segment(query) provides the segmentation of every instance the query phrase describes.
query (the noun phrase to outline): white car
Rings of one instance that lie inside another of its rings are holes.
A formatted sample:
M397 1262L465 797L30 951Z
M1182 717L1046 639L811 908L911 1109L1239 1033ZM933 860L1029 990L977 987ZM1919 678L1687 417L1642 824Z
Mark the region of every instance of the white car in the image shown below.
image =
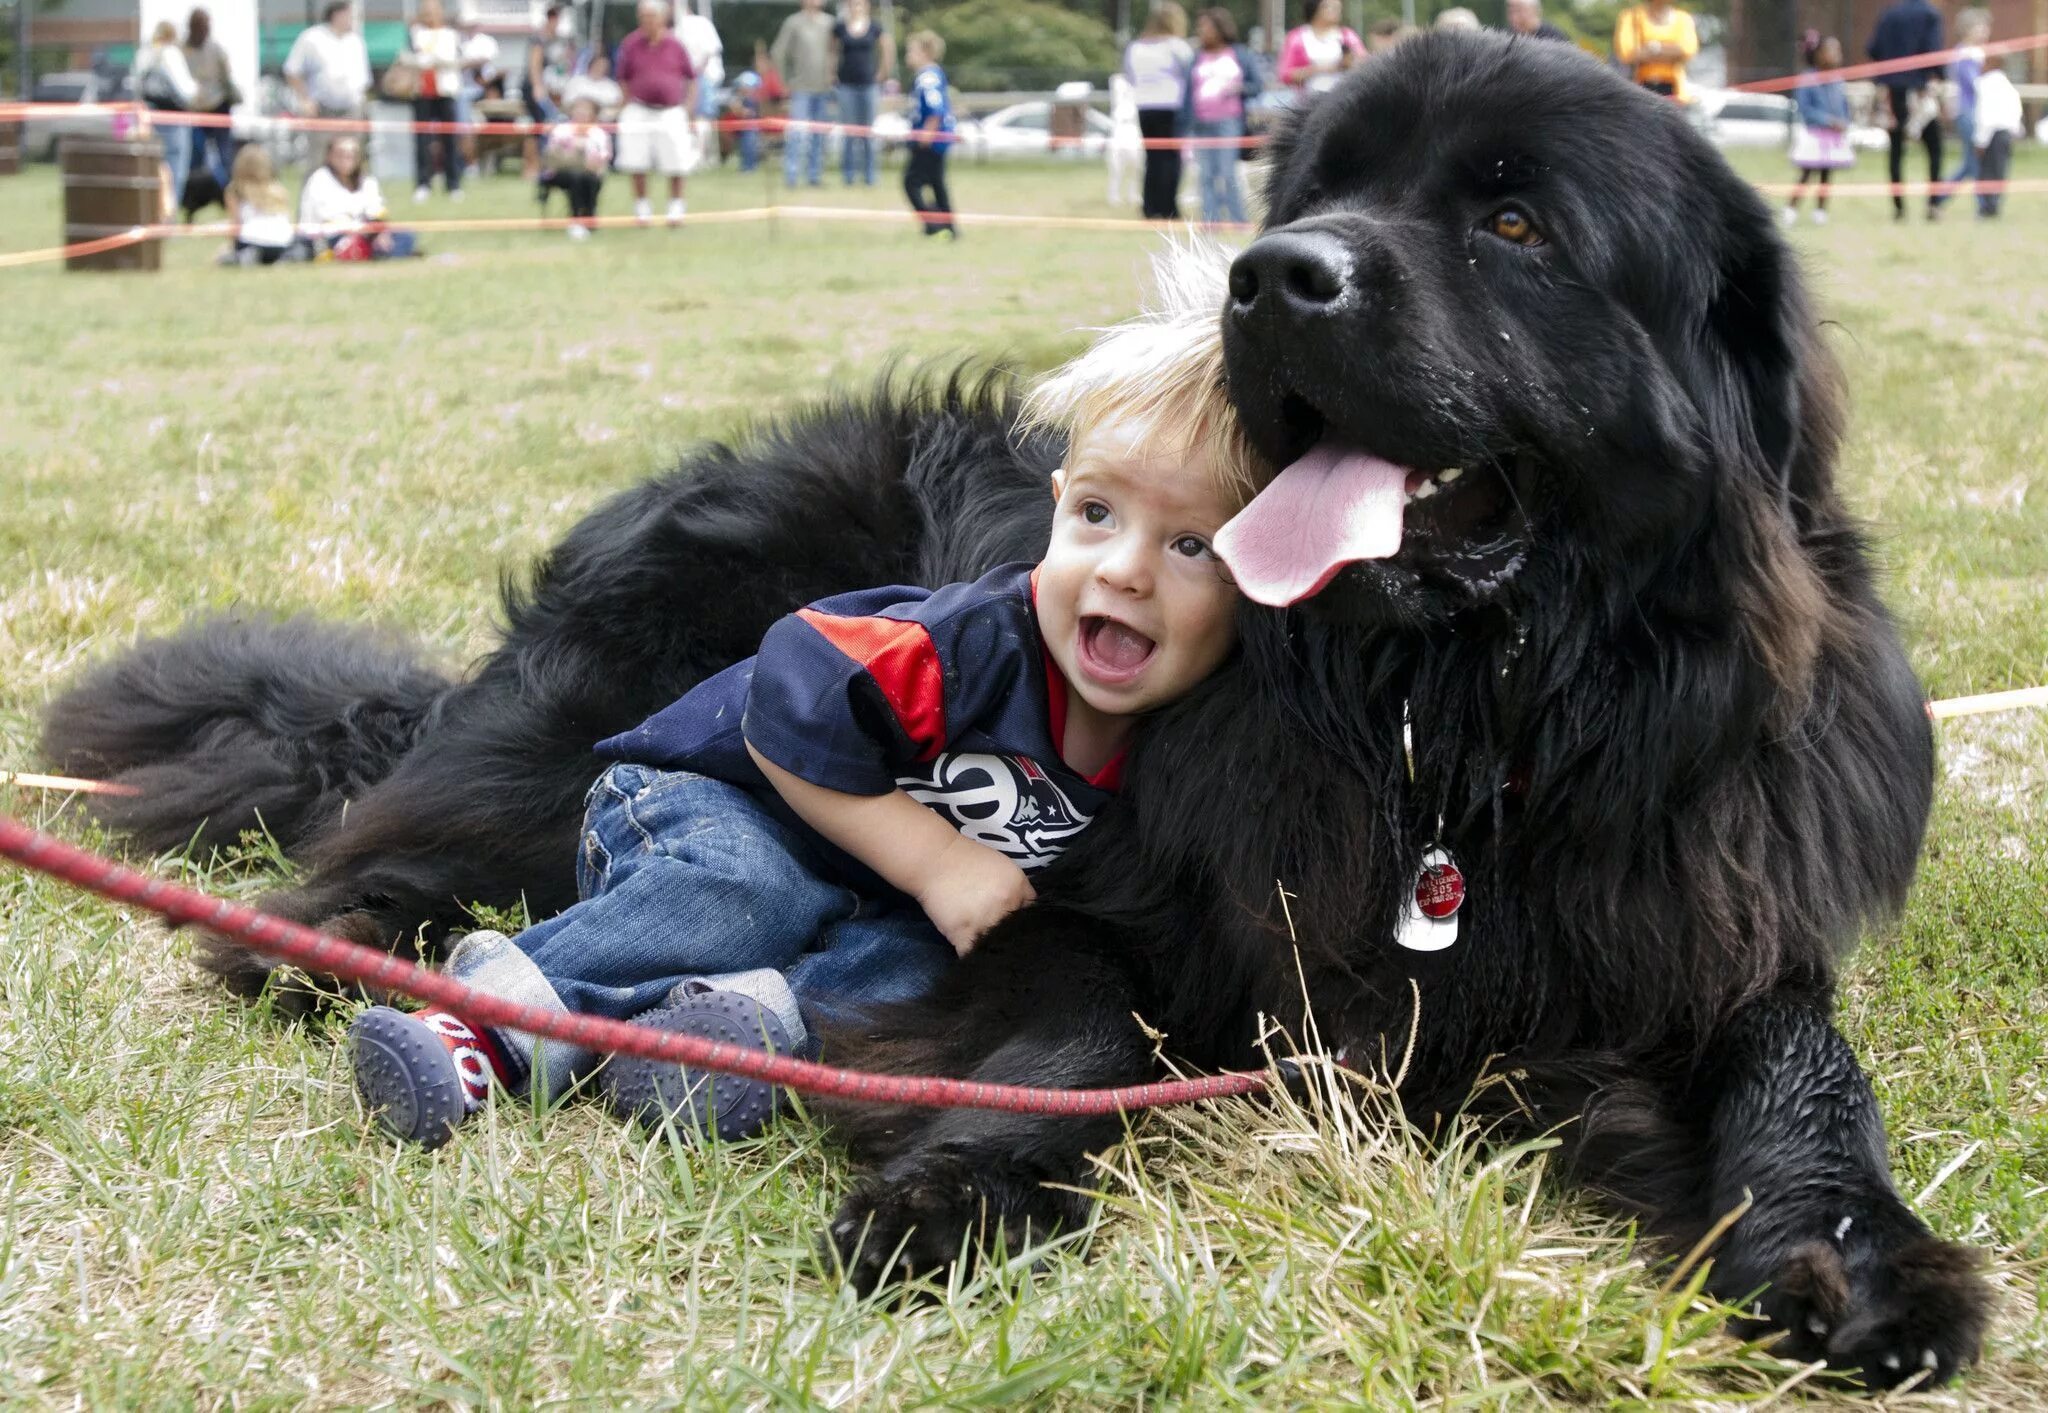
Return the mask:
M1079 139L1060 143L1056 149L1051 138L1052 103L1043 99L1010 105L979 120L970 120L959 123L957 150L975 158L1040 155L1055 151L1095 159L1103 157L1115 128L1108 115L1091 107L1084 109L1084 133Z
M1719 147L1784 148L1789 145L1797 108L1787 95L1721 89L1697 89L1692 107L1693 118L1703 132ZM1849 139L1854 148L1886 149L1888 141L1883 130L1866 125L1850 127Z

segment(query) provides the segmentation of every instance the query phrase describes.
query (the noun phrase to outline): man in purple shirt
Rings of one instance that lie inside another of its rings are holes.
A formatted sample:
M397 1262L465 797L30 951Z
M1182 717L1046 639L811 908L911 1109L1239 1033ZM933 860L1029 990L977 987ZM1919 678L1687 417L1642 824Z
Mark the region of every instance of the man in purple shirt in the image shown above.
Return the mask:
M680 224L685 214L684 176L694 163L695 149L689 122L695 95L696 75L686 49L669 29L665 0L639 0L637 28L620 44L615 76L628 99L619 116L616 166L631 176L637 220L644 225L651 221L647 173L656 168L668 176L670 197L666 220L672 225Z

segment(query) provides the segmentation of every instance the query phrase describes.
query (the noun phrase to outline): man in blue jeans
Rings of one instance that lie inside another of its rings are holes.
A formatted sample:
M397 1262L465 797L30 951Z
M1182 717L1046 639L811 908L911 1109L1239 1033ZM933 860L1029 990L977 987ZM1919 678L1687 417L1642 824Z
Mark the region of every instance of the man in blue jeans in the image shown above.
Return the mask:
M637 728L596 747L612 764L591 790L578 860L579 904L515 936L473 932L450 953L448 973L505 998L785 1053L814 1053L816 1025L870 1005L922 996L989 926L1034 896L1028 875L1055 860L1115 794L1137 719L1194 688L1233 652L1236 592L1209 545L1253 485L1249 452L1223 394L1215 301L1201 300L1169 320L1125 325L1039 394L1070 432L1047 556L934 591L896 586L827 598L774 624L756 656L712 677ZM357 1084L366 1105L394 1137L435 1147L497 1087L553 1101L604 1057L513 1031L471 1026L455 1013L364 1011L350 1030ZM597 1092L615 1112L740 1138L766 1124L776 1097L766 1082L706 1077L671 1063L616 1057L597 1072Z
M786 187L797 186L799 165L805 168L805 180L812 186L821 186L824 136L822 128L801 126L831 122L835 75L832 52L835 21L822 10L822 0L802 0L800 9L785 19L771 49L771 58L783 77L789 93L788 119L794 124L785 134L784 174Z

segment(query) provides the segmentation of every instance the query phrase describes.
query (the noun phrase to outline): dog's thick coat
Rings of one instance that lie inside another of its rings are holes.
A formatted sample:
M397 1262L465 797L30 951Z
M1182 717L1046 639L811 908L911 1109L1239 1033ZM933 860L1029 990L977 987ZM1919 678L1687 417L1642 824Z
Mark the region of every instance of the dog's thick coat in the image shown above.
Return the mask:
M1404 45L1313 106L1272 152L1267 233L1237 261L1225 318L1232 393L1254 437L1281 462L1324 440L1410 467L1459 469L1455 492L1410 507L1400 554L1345 570L1301 608L1244 612L1242 660L1156 720L1132 762L1127 793L933 1000L832 1040L838 1062L1069 1087L1139 1080L1154 1069L1140 1014L1195 1064L1250 1063L1264 1017L1300 1031L1304 982L1323 1038L1360 1058L1402 1053L1422 997L1403 1097L1420 1119L1458 1107L1485 1069L1515 1073L1513 1124L1561 1129L1571 1172L1682 1245L1749 1201L1715 1248L1715 1289L1761 1302L1790 1349L1887 1384L1975 1357L1987 1302L1969 1252L1937 1241L1894 1191L1872 1090L1829 1018L1837 966L1867 922L1896 911L1909 885L1931 797L1932 743L1919 692L1833 485L1840 398L1796 269L1761 202L1668 106L1558 45L1442 35ZM311 870L279 909L388 946L460 925L466 902L567 904L579 798L595 768L588 749L752 648L773 616L824 593L881 582L959 580L1043 547L1056 446L1012 436L1008 396L993 384L893 391L800 414L735 451L719 447L597 509L509 600L505 642L469 680L444 681L398 650L325 628L216 621L117 658L52 705L47 740L54 763L145 787L100 807L149 847L227 838L261 819ZM860 1283L951 1262L963 1242L1072 1220L1086 1152L1118 1126L974 1112L858 1111L837 1118L871 1168L831 1230ZM1455 947L1426 955L1392 941L1424 848L1451 849L1471 884ZM262 984L260 963L216 951L213 963L238 987Z

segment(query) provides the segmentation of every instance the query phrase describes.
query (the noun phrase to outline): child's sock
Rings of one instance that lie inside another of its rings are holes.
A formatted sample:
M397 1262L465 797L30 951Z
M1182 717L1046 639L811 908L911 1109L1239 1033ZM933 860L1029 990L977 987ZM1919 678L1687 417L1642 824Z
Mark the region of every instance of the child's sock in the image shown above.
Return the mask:
M488 1031L474 1028L452 1013L439 1010L427 1010L415 1014L413 1019L424 1025L440 1039L454 1063L457 1076L462 1085L466 1112L473 1112L485 1103L493 1086L508 1088L509 1078L504 1060Z
M447 1011L409 1014L382 1006L365 1010L349 1028L355 1083L366 1107L385 1131L400 1140L431 1148L446 1142L458 1125L488 1099L492 1084L505 1084L504 1060L491 1038Z

